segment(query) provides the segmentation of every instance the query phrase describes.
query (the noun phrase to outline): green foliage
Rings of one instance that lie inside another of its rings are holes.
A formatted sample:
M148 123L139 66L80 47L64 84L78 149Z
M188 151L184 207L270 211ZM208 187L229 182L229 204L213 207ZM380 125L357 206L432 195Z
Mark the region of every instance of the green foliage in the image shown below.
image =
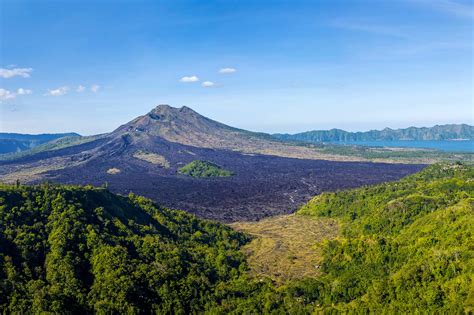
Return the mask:
M180 173L194 177L228 177L234 175L231 171L226 170L213 163L206 161L195 160L191 162L179 169Z
M342 221L344 238L329 241L325 244L322 270L325 274L320 280L326 284L323 296L326 304L339 310L366 309L376 312L382 310L401 313L417 310L421 312L469 312L473 310L474 232L474 168L457 164L442 164L429 167L419 173L396 182L335 193L326 193L315 198L299 211L299 215L311 215L338 218Z
M248 240L244 235L220 224L201 220L183 212L173 211L158 207L149 200L132 194L126 198L114 195L102 188L41 185L37 186L0 186L0 311L8 313L98 313L102 314L119 313L131 314L142 313L196 313L215 302L215 291L225 283L237 278L247 269L244 259L238 248Z

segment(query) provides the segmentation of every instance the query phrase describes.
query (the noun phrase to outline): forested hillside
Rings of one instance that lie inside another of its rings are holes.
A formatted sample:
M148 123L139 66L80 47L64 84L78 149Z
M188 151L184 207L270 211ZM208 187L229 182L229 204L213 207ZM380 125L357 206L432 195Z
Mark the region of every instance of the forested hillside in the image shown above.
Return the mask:
M432 127L421 127L423 128L412 127L401 129L394 129L386 128L382 130L374 130L363 132L350 132L339 129L323 130L316 130L293 134L275 134L274 136L279 139L315 143L320 142L343 141L382 141L405 140L435 140L474 139L474 127L466 124L451 124L449 125L439 125Z
M300 210L298 214L336 218L341 221L343 238L326 242L324 246L324 260L321 270L326 274L321 280L326 284L324 302L336 304L336 309L366 308L372 310L389 310L396 313L418 310L425 312L472 312L474 305L474 168L456 164L452 165L434 165L419 173L408 177L400 181L336 193L329 193L318 196Z
M220 224L196 219L189 214L157 207L147 199L131 195L126 198L114 195L103 189L43 185L31 187L22 187L0 186L0 309L7 313L39 313L44 312L85 314L90 312L125 314L148 313L197 313L213 300L219 285L238 276L245 265L242 256L237 250L247 237Z
M272 293L262 296L264 303L263 311L282 310L288 313L304 313L336 311L344 312L409 314L407 313L473 313L474 306L474 168L462 165L441 164L432 166L400 181L333 193L326 193L316 197L293 216L289 216L287 225L282 217L268 219L262 224L252 224L244 229L254 234L257 239L244 247L252 253L249 258L253 273L259 277L267 269L267 276L277 281L285 280L287 272L303 274L320 273L318 277L306 277L287 282ZM319 233L328 227L327 219L339 221L340 236L335 238L328 233L326 241L316 241L315 233ZM314 240L313 251L307 244L296 254L292 248L292 242L300 246L305 243L304 234L308 240ZM294 234L298 223L301 231L295 239L282 239L282 235ZM320 226L321 231L312 231L302 218L306 218L314 226ZM261 257L262 249L268 251L273 261ZM275 272L274 265L287 267L279 274ZM275 246L263 243L272 240L274 234ZM300 262L304 262L307 270L301 268ZM287 263L294 258L294 265ZM291 233L285 230L290 227Z
M318 272L305 272L298 266L300 277L289 277L281 283L274 282L261 271L257 276L249 270L241 248L250 241L248 237L221 224L200 220L183 212L164 209L153 204L150 200L133 195L122 197L110 193L104 188L41 185L37 186L0 186L0 309L5 312L102 313L187 313L238 314L278 313L307 314L320 311L411 313L415 312L468 313L474 311L474 167L458 164L442 164L429 167L400 181L333 193L325 193L315 198L298 212L290 227L295 230L299 221L309 236L320 224L304 224L304 218L334 221L339 228L327 241L313 237L314 246L321 256L315 265L308 260L305 268L318 268ZM284 218L278 217L278 225L284 228ZM262 228L272 228L266 222ZM288 244L292 239L281 241Z

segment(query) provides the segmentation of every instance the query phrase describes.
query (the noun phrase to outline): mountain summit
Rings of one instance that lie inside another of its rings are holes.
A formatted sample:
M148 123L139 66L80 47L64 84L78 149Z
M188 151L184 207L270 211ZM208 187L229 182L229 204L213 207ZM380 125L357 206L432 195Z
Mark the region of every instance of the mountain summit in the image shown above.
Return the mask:
M11 182L35 183L47 180L53 182L72 184L92 184L97 186L107 184L111 191L123 194L131 192L146 196L166 206L191 212L201 217L223 221L256 220L266 216L292 212L313 196L323 191L331 191L389 180L394 180L420 169L418 165L395 165L366 163L351 163L317 160L322 158L321 154L308 147L291 145L274 139L267 135L234 128L205 117L187 107L176 108L166 105L159 105L146 114L138 117L107 134L82 138L29 154L11 161L0 162L0 181ZM208 169L210 165L216 169L223 170L232 176L206 178L196 177L181 171L186 165L198 165Z
M120 134L127 133L134 137L143 137L148 136L159 137L168 141L197 147L210 148L218 148L243 151L253 151L257 149L255 141L270 141L276 145L280 142L271 139L267 135L243 130L231 127L213 120L201 115L190 108L185 106L178 108L172 107L168 105L159 105L145 115L138 117L114 131L113 134Z

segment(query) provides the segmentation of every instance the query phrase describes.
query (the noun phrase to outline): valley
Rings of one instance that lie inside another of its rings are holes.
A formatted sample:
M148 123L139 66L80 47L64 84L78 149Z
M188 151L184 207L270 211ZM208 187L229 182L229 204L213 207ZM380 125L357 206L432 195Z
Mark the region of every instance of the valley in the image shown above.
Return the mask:
M74 313L138 313L156 311L162 313L264 313L307 314L322 312L380 312L409 313L415 311L469 313L473 310L472 270L474 261L472 253L474 206L473 167L460 164L436 164L398 181L319 195L303 206L294 214L274 217L255 222L235 223L231 225L236 231L224 225L160 206L150 200L131 193L127 197L114 195L104 188L69 186L52 184L0 186L0 308L9 312L60 312L66 308Z

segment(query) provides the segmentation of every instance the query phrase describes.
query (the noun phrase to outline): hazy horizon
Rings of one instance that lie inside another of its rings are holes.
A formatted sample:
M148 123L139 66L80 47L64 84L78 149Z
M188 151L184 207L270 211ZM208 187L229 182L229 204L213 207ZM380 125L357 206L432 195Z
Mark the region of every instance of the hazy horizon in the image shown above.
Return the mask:
M86 135L109 132L162 103L178 107L185 105L210 118L238 128L270 133L290 133L337 128L349 131L364 131L383 128L430 127L438 124L473 123L473 31L474 9L472 2L448 0L341 1L337 2L315 1L270 2L234 1L110 2L43 2L18 0L1 2L0 109L0 132L37 133L75 132Z
M296 131L267 131L264 129L259 129L257 125L255 128L249 127L244 127L230 124L220 120L217 120L209 116L205 117L212 119L230 126L256 132L262 132L270 134L285 133L293 134L307 131L322 130L339 129L350 132L365 132L375 130L381 130L387 128L394 129L403 129L411 127L422 128L424 127L429 128L438 125L460 124L473 125L467 122L440 123L436 123L432 125L410 125L404 126L402 121L399 125L403 127L396 127L386 126L378 128L364 129L348 129L335 127L321 128L314 128L308 123L307 128L301 127L303 129ZM0 132L5 133L35 134L48 134L74 132L79 134L82 136L88 136L111 132L120 126L130 121L139 116L146 114L146 112L130 118L129 120L118 123L113 129L101 132L95 133L84 133L78 132L74 130L68 130L52 132L27 132L29 131L21 132L16 132L5 130L0 130ZM361 123L361 128L363 128L363 123ZM175 106L169 105L175 107Z

